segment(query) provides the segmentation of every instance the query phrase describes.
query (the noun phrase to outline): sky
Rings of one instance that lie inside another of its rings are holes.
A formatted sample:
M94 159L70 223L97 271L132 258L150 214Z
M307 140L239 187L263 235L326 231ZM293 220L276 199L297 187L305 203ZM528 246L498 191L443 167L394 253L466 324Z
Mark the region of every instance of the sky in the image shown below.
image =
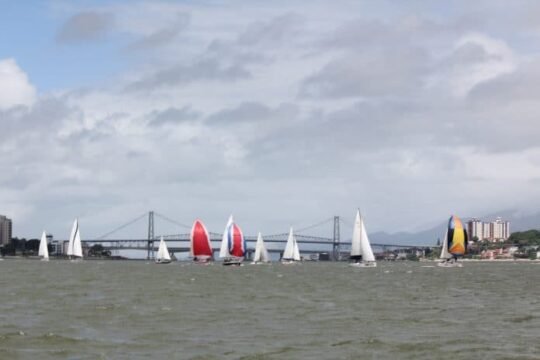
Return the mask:
M200 217L211 231L221 232L231 212L246 234L287 232L289 226L304 227L338 215L352 224L357 207L362 210L368 231L415 231L443 221L453 213L467 218L509 209L534 212L540 199L540 4L536 1L314 1L14 1L0 0L0 212L13 219L14 237L38 237L44 228L58 238L67 238L74 218L79 216L82 238L96 238L152 209L187 226ZM186 229L170 223L156 222L157 234L186 233ZM145 220L117 235L146 237ZM330 222L321 232L332 233ZM342 233L353 232L345 226Z

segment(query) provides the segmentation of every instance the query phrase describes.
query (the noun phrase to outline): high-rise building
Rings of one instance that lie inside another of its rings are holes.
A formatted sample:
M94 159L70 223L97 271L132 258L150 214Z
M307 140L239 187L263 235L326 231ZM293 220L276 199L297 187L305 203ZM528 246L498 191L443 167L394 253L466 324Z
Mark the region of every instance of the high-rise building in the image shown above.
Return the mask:
M467 227L470 238L476 237L480 240L496 241L504 241L508 239L510 235L510 223L507 221L503 221L499 216L495 221L489 222L483 222L478 219L472 219L467 222Z
M472 240L475 236L478 240L482 240L484 236L483 227L483 223L481 220L477 219L472 219L467 223L467 227L469 238Z
M12 235L12 220L6 217L7 216L0 215L0 245L5 245L9 243L10 243Z

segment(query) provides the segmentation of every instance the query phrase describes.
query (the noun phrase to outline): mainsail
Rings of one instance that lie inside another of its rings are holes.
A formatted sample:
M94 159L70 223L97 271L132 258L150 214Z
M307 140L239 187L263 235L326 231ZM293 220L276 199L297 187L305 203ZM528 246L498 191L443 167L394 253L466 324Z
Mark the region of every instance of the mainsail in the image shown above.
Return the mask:
M191 241L190 254L192 257L200 260L213 258L212 246L210 241L210 237L207 230L202 221L196 220L192 228L191 232L190 241Z
M225 258L230 256L229 252L228 237L229 228L232 226L233 222L233 215L230 215L227 224L223 233L222 241L221 244L219 257L221 258Z
M282 259L284 260L293 261L299 261L301 260L299 251L298 244L295 237L293 232L293 228L291 226L290 230L285 248Z
M48 250L46 233L47 232L43 231L40 242L38 255L41 256L44 260L48 260L49 259L49 255Z
M158 251L156 257L156 261L171 261L171 258L166 244L163 238L163 236L161 236Z
M269 262L270 260L268 252L264 244L264 242L261 234L259 231L256 244L254 258L253 257L253 262Z

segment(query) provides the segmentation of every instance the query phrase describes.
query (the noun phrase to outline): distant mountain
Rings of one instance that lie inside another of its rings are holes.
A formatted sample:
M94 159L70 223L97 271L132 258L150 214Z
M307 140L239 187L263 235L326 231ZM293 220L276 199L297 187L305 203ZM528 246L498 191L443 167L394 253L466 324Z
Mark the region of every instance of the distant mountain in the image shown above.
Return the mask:
M413 233L407 232L400 232L391 234L384 232L377 232L370 234L370 242L378 244L396 244L409 245L432 246L436 244L438 239L443 237L446 230L447 222L445 221L438 225L428 229ZM495 220L498 217L510 222L510 228L511 232L533 229L540 229L540 212L532 214L524 214L515 210L506 210L484 216L475 217L481 220L487 222ZM472 217L461 218L465 223Z

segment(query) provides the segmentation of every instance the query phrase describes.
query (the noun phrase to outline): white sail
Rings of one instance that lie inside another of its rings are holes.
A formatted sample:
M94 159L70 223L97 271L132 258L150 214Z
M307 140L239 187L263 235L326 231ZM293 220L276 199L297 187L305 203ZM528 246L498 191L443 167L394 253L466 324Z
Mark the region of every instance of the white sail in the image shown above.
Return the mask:
M42 257L44 259L49 259L48 249L47 244L47 240L46 233L47 232L43 231L40 242L38 255Z
M156 256L156 260L165 260L170 261L171 259L167 246L163 238L163 236L161 236L158 251Z
M233 223L233 215L231 214L228 220L227 224L223 233L222 241L220 249L219 257L221 258L225 258L230 256L228 246L228 232L229 228Z
M376 266L375 259L369 240L365 226L363 221L363 217L360 215L360 211L358 209L356 216L353 229L353 233L351 243L351 251L350 255L352 260L353 259L357 261L353 265L357 265L362 267L367 266L372 267ZM359 263L358 261L361 256L361 260Z
M283 259L285 260L289 260L300 261L300 255L298 245L295 237L293 232L293 228L291 226L290 230L285 248L283 255Z
M256 244L254 258L253 257L253 262L269 262L269 255L264 243L261 233L259 231Z
M74 238L73 241L73 251L72 255L76 257L83 257L82 246L80 234L80 228L78 225L78 220Z
M294 237L293 258L293 260L298 261L302 260L301 259L299 250L298 243L296 239L296 237Z
M363 221L361 221L361 242L362 260L366 262L373 262L375 261L375 257L372 250L365 227Z
M445 237L443 242L442 251L441 249L440 259L448 259L452 257L448 251L448 235L449 234L445 233Z
M353 229L353 233L351 243L351 251L350 256L352 257L357 256L362 256L361 238L362 226L360 214L360 211L357 211Z
M67 254L68 256L72 256L73 254L73 246L75 238L75 235L77 231L78 227L78 221L77 217L74 221L70 235L68 245Z

